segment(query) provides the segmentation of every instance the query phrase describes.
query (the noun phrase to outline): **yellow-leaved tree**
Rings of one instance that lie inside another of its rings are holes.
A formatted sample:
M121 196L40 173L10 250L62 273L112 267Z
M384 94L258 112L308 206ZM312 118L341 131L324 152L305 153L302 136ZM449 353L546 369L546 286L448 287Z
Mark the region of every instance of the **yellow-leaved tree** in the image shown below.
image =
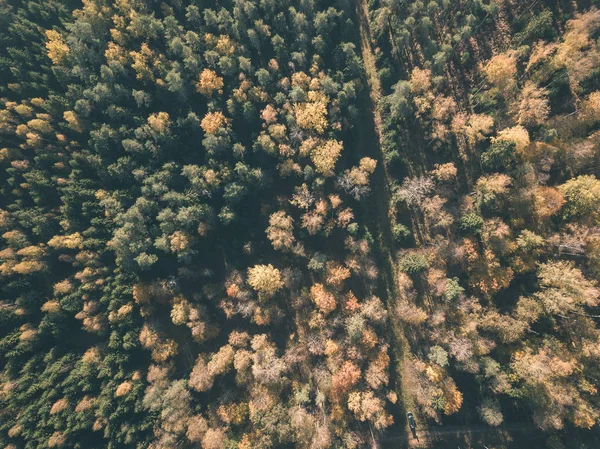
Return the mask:
M326 176L334 176L333 170L337 161L339 158L343 149L343 146L341 142L334 140L328 140L315 148L311 153L311 158L318 172Z
M272 297L276 292L282 288L284 284L281 276L281 272L270 264L266 265L256 265L248 269L248 282L251 287L259 293L267 297Z
M69 47L64 41L61 35L57 31L53 30L47 30L45 34L47 38L46 47L48 56L51 60L54 65L60 64L66 57L69 53Z

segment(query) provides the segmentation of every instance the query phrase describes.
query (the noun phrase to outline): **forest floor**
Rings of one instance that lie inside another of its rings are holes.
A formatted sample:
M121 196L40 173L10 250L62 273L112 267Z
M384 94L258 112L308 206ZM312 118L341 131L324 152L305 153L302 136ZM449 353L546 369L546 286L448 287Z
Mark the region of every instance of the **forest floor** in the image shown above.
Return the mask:
M391 226L394 210L391 204L389 176L383 158L382 144L381 118L376 107L382 94L380 81L377 71L375 57L373 53L370 27L366 0L359 0L356 5L356 11L360 32L361 50L366 72L369 89L363 91L361 101L361 125L357 131L356 147L361 156L370 156L378 161L377 169L372 179L371 201L367 201L364 212L370 232L374 239L380 271L381 287L387 307L390 312L390 337L392 356L396 378L391 380L398 397L398 410L394 417L396 430L402 429L409 435L406 413L412 411L416 418L422 435L418 440L411 437L402 439L411 447L430 447L425 419L420 419L412 393L416 387L409 384L408 376L404 375L408 366L412 363L410 346L401 323L393 317L397 299L400 295L397 280L397 268Z

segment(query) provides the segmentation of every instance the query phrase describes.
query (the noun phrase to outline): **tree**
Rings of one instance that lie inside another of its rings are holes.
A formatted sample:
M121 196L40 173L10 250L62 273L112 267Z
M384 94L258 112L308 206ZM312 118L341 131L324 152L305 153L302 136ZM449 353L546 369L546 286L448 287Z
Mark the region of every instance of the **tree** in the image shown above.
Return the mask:
M49 30L45 32L47 38L46 47L48 52L48 56L51 60L53 64L58 65L66 58L69 53L69 49L68 45L64 42L63 38L60 33L55 30Z
M369 183L369 176L374 173L377 163L374 159L368 158L362 158L359 166L346 171L337 178L336 185L354 197L357 201L368 194L370 192Z
M302 129L313 131L318 134L323 134L328 125L327 118L327 98L323 95L311 90L308 97L313 101L299 103L294 106L295 117L297 125Z
M433 189L434 185L431 179L427 177L420 177L418 178L409 178L405 179L401 187L396 190L395 195L398 199L405 202L409 207L414 207L420 204Z
M226 435L223 429L215 429L209 428L205 433L201 441L202 449L223 449L227 441Z
M219 77L213 70L205 69L200 73L199 80L196 85L196 90L200 93L210 98L216 91L219 95L223 93L223 78Z
M584 219L588 219L596 224L600 219L600 213L597 206L600 200L600 182L594 175L582 175L572 179L558 187L558 191L564 196L565 203L562 209L564 218Z
M484 140L489 133L491 133L494 123L493 117L483 114L474 114L470 115L460 131L465 135L467 140L471 146L473 146ZM455 129L457 125L453 122L453 126Z
M436 179L442 182L447 182L453 180L456 176L458 171L454 163L449 162L444 164L435 164L435 169L431 173Z
M548 100L548 94L546 90L538 87L533 82L527 82L520 93L520 98L517 113L517 121L520 125L529 126L534 126L542 124L547 118L550 112L550 108Z
M536 215L542 220L544 220L558 213L564 204L565 203L565 199L559 190L552 187L538 187L534 192L534 202Z
M426 270L428 266L427 258L423 255L418 253L409 253L401 258L399 262L399 266L400 270L406 273L411 274L419 274Z
M221 128L227 125L228 121L225 117L222 112L219 111L215 112L210 112L202 119L201 124L202 129L208 134L214 134Z
M295 241L295 238L292 232L293 228L293 219L283 211L279 211L272 214L269 219L269 226L266 231L267 235L275 250L290 250Z
M251 287L258 292L268 298L272 296L285 285L284 284L281 276L281 272L270 264L266 265L256 265L253 267L248 269L248 282Z
M600 298L600 292L593 282L587 281L580 270L574 267L573 263L562 261L557 261L540 265L538 274L542 290L536 293L536 298L540 300L547 312L553 314L561 314L576 311L578 307L585 306L592 307L598 305Z
M373 392L369 391L363 392L359 392L355 391L350 393L348 400L348 409L353 412L358 420L363 421L370 421L376 429L380 430L390 426L393 422L392 416L386 413L384 409L384 404L382 400L376 397Z
M343 398L359 380L361 376L361 370L353 363L349 361L345 361L341 366L338 371L334 374L332 378L331 395L334 401L338 402L342 400Z
M311 292L311 297L318 308L322 312L326 315L332 312L337 306L335 298L331 293L327 291L323 285L318 283L311 287L310 294Z
M483 226L484 222L483 218L473 212L471 212L462 216L460 220L460 229L466 233L475 234L479 232Z
M314 149L311 153L311 159L317 170L320 173L327 176L332 176L335 165L340 156L343 149L343 146L341 142L333 140L328 140Z
M499 405L498 401L494 400L490 398L485 398L477 409L480 416L483 421L487 424L494 427L499 426L503 422L504 418Z
M516 84L515 80L515 76L517 72L516 63L516 59L512 51L498 54L491 58L483 68L483 71L490 83L499 89L504 95L511 93Z
M483 167L491 171L503 171L511 169L514 165L515 161L515 153L516 143L513 141L501 139L492 139L492 143L488 149L488 150L481 154L481 160Z

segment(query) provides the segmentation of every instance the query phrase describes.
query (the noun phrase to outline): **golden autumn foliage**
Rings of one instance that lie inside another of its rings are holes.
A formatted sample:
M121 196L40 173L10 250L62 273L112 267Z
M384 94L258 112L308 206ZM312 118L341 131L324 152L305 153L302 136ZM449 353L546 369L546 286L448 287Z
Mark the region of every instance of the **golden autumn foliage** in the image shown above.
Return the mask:
M82 132L84 128L81 120L79 116L73 111L65 111L63 115L64 120L66 121L71 129L78 132Z
M386 412L384 408L384 403L380 398L376 397L372 391L361 392L355 391L349 394L348 401L348 409L353 412L356 418L360 421L370 421L376 429L380 430L388 427L393 424L393 417Z
M170 237L169 235L170 247L171 251L175 253L180 253L186 250L190 244L190 240L189 236L185 233L180 231L175 231Z
M327 99L324 95L320 95L316 92L311 91L309 94L309 100L311 101L296 104L294 107L294 111L297 124L300 128L313 131L319 134L323 134L328 125L327 118Z
M492 138L492 142L499 141L506 141L515 143L517 151L522 152L528 147L530 143L530 139L528 131L521 125L518 125L513 127L504 129L498 132L496 137Z
M565 199L565 203L563 207L563 213L570 217L577 218L589 219L593 222L600 222L600 211L597 206L600 200L600 181L593 175L582 175L571 179L558 187L559 191Z
M365 380L370 387L374 390L377 390L388 384L389 378L388 370L390 362L390 358L387 352L387 347L384 347L384 349L378 353L376 358L370 363L365 375Z
M66 58L69 53L69 49L68 45L64 42L63 37L57 31L53 30L47 30L45 33L47 38L46 47L48 56L51 60L53 64L58 65Z
M152 68L150 64L155 56L153 51L149 47L147 43L143 43L141 46L140 51L130 51L129 54L133 61L131 65L136 73L136 78L139 80L150 81L154 81L154 75Z
M169 114L165 112L160 112L152 114L148 117L148 124L152 130L159 134L163 134L167 132L171 123L169 119Z
M44 119L37 118L31 120L27 122L27 128L33 131L35 131L41 134L50 134L54 131L49 121Z
M494 123L493 117L483 114L473 114L469 116L467 123L463 129L463 131L471 145L473 145L485 139L485 138L492 130Z
M204 435L208 429L208 424L204 418L200 415L196 415L189 418L188 423L186 435L189 441L197 443L201 442Z
M223 79L216 74L213 70L205 69L200 73L199 80L196 85L196 90L200 93L209 97L213 95L216 92L222 95L223 91L222 91L224 84Z
M101 357L100 352L97 348L93 347L86 351L82 357L82 361L85 363L97 363L101 361Z
M263 109L261 113L261 117L265 122L267 124L271 124L276 122L277 120L277 112L275 108L270 104Z
M15 438L19 436L22 432L23 428L21 425L17 424L9 429L7 433L10 438ZM13 448L8 447L13 445L10 445L6 447L10 449L16 448L15 447L14 445Z
M60 304L59 302L55 300L50 300L52 301L46 301L42 306L40 309L44 312L49 313L56 313L60 311Z
M420 432L449 421L498 427L513 409L529 415L548 447L561 448L592 437L600 422L598 390L600 278L600 92L597 85L600 62L600 12L594 2L537 2L529 12L520 2L366 1L358 15L343 2L80 0L1 0L1 29L0 97L0 361L0 447L71 447L88 443L98 447L237 449L358 449L385 445L385 433L399 412L413 411ZM477 437L481 445L494 445L488 432ZM413 447L428 443L409 439Z
M238 425L243 423L247 419L249 411L248 404L244 402L239 403L232 403L224 405L219 406L217 413L223 422L227 424L231 424Z
M220 54L225 55L231 55L235 53L235 48L234 41L227 35L220 35L216 41L215 48ZM204 35L207 36L209 35Z
M83 239L80 233L77 232L72 234L63 236L56 236L51 239L48 243L48 245L56 249L83 249Z
M454 382L446 382L443 389L445 402L444 413L446 415L451 415L457 413L460 409L463 403L463 397L462 393L458 390Z
M319 173L328 176L332 176L335 165L340 156L343 149L343 146L341 142L334 140L328 140L315 148L311 153L311 159Z
M109 42L106 50L105 51L104 55L108 63L109 62L114 61L118 61L119 63L124 64L127 62L127 54L123 47L114 42Z
M515 86L515 76L517 72L516 59L512 51L501 53L491 58L483 68L483 70L489 82L504 92L509 91Z
M17 255L22 256L28 258L38 258L44 255L45 251L43 247L37 246L27 246L29 247L21 248L18 252L17 250Z
M485 196L490 194L495 195L500 195L506 192L510 186L512 181L508 175L502 174L493 174L489 176L483 176L478 179L476 184L477 190Z
M597 41L593 36L600 28L600 10L593 8L583 13L576 14L574 18L568 21L566 27L566 31L557 47L556 53L554 57L554 63L565 68L569 75L569 83L573 92L578 92L582 81L597 67L597 62L600 55L600 46Z
M214 377L215 376L223 374L231 368L234 358L234 348L230 345L226 345L221 347L218 352L213 355L208 363L207 368L210 375Z
M293 234L293 218L289 216L283 211L279 211L272 214L269 219L269 225L266 230L267 235L272 244L274 249L278 250L291 249L295 241L295 238Z
M302 215L302 219L301 226L308 231L310 235L315 235L320 232L323 226L324 221L324 217L316 211L312 211L306 213Z
M149 325L144 325L140 331L139 340L144 348L151 350L152 358L155 362L163 362L177 354L177 344L174 340L168 339L164 339L153 329Z
M432 172L433 176L440 181L445 182L453 180L457 174L457 168L453 163L449 162L444 164L435 164L435 168Z
M534 190L534 197L535 211L538 217L542 220L544 220L558 213L566 201L560 191L552 187L540 186Z
M95 398L92 398L88 396L84 396L77 404L75 408L75 412L80 413L93 408L96 402Z
M421 69L416 66L411 73L410 81L411 91L415 94L419 95L425 93L431 89L431 70L427 69Z
M38 261L23 261L16 264L11 267L12 272L24 275L32 274L33 273L38 272L44 269L44 265Z
M281 276L281 272L270 264L266 265L256 265L248 269L248 283L254 290L267 296L268 297L273 296L276 292L282 288L284 284Z
M202 119L201 124L202 129L208 134L215 134L219 128L227 126L229 120L224 116L222 112L218 111L219 112L210 112Z
M18 339L25 342L34 340L38 334L38 333L37 329L32 328L31 326L26 324L26 325L21 326L20 330L21 332Z
M591 92L584 104L583 109L588 119L594 122L600 121L600 91Z

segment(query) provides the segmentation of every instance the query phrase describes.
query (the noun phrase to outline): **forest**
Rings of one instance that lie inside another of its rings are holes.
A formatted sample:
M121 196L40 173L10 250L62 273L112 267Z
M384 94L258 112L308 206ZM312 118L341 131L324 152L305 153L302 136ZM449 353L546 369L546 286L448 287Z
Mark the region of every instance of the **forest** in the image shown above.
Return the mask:
M0 449L383 449L387 448L584 449L600 447L600 53L600 0L0 0ZM417 429L412 429L406 414L414 415Z

